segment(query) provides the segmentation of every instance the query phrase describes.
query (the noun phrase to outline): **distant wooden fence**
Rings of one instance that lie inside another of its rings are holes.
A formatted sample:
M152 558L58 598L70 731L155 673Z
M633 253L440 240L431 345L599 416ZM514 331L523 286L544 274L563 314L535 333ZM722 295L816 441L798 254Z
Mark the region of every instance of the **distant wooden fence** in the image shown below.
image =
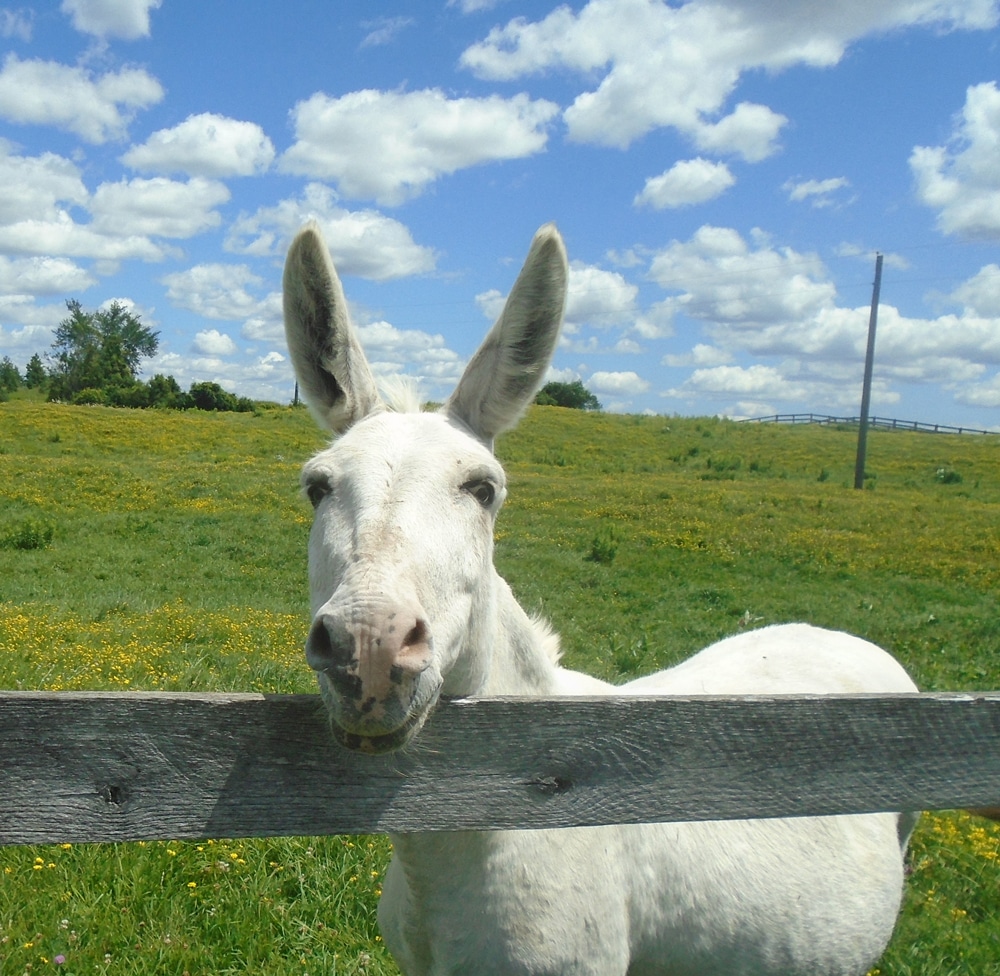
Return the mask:
M868 426L886 429L907 430L936 433L975 434L996 434L1000 432L960 426L953 426L887 418L869 417ZM808 413L800 414L778 414L746 419L740 422L751 423L777 423L858 426L860 422L860 417L840 417Z
M377 758L346 753L332 742L318 696L230 694L0 692L0 844L20 844L462 829L533 828L675 820L698 820L1000 806L1000 692L952 694L667 698L490 699L442 702L409 750Z

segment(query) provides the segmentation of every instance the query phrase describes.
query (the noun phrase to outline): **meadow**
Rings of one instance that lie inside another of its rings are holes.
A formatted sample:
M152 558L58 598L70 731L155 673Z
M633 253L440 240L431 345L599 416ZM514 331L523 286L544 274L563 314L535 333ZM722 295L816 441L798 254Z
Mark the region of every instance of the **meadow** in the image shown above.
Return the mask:
M716 419L625 417L537 407L497 445L511 484L496 532L496 563L526 608L546 614L561 633L567 665L618 680L671 664L720 636L775 622L803 620L860 634L894 651L926 690L1000 689L1000 438L872 430L865 491L853 491L854 429L737 424ZM311 510L298 491L299 464L325 441L303 409L276 408L241 414L65 407L19 397L0 405L0 688L313 692L301 649L308 626L306 548ZM397 971L378 937L374 911L390 847L383 837L315 837L0 848L0 976L60 969L65 974L393 974ZM885 976L1000 975L1000 825L955 812L925 815L912 843L906 904L892 944L875 972Z

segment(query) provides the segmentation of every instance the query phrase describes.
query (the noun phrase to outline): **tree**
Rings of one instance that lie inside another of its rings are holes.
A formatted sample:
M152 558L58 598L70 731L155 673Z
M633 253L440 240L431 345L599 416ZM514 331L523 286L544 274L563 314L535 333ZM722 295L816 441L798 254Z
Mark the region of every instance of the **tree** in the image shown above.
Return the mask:
M158 334L142 324L140 318L118 301L94 312L85 312L79 300L66 301L70 315L57 326L51 359L49 400L72 400L80 391L94 389L108 391L133 387L137 382L139 364L143 358L154 355L158 347Z
M45 368L39 355L35 352L29 361L26 367L24 378L25 386L31 389L38 389L44 387L47 381L47 376Z
M22 384L22 377L16 365L12 362L10 358L5 356L0 362L0 393L7 393L16 391Z
M552 405L585 410L598 410L602 408L595 395L586 389L579 379L570 383L552 381L546 384L536 396L535 402L544 405Z

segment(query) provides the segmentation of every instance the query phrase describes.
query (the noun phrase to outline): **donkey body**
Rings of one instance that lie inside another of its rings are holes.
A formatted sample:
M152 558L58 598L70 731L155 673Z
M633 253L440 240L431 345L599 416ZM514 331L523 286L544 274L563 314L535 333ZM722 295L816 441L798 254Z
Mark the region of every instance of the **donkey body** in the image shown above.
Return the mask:
M307 226L292 243L286 265L283 294L289 347L305 397L319 422L340 437L305 465L302 482L316 510L309 551L313 621L306 647L337 738L344 747L372 754L405 747L441 695L722 694L905 692L917 690L902 668L884 651L860 639L799 624L766 628L726 639L673 668L617 688L558 666L558 639L520 607L492 564L493 526L506 491L504 471L491 451L495 436L514 425L543 380L560 328L568 271L563 243L552 225L540 229L501 315L439 413L393 412L382 402L348 316L343 292L317 228ZM738 976L853 976L867 972L889 941L902 894L904 849L914 818L907 813L845 817L640 825L533 831L416 833L392 837L395 851L378 911L383 937L406 976L517 974L521 976Z

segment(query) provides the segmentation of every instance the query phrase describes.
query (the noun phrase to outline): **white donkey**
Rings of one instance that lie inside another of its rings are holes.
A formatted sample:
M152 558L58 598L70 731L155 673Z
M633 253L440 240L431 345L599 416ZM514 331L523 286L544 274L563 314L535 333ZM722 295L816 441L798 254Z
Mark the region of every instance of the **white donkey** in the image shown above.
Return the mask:
M305 227L290 247L283 281L288 346L306 399L319 422L341 437L305 465L302 482L316 510L309 551L313 621L306 648L339 742L371 754L406 746L440 696L603 694L613 686L558 666L558 640L524 612L492 565L494 523L505 494L505 473L491 451L495 436L514 425L544 378L561 324L568 271L562 239L552 225L540 228L503 311L440 412L396 412L383 404L349 318L341 286L316 226ZM407 834L393 837L394 852L378 913L384 939L406 976L457 974L540 976L639 976L647 974L824 976L864 974L884 950L892 932L902 894L904 851L913 816L880 814L822 818L617 826L555 830ZM679 666L614 690L627 693L712 694L911 692L916 687L889 654L857 638L797 624L745 633L713 645Z

